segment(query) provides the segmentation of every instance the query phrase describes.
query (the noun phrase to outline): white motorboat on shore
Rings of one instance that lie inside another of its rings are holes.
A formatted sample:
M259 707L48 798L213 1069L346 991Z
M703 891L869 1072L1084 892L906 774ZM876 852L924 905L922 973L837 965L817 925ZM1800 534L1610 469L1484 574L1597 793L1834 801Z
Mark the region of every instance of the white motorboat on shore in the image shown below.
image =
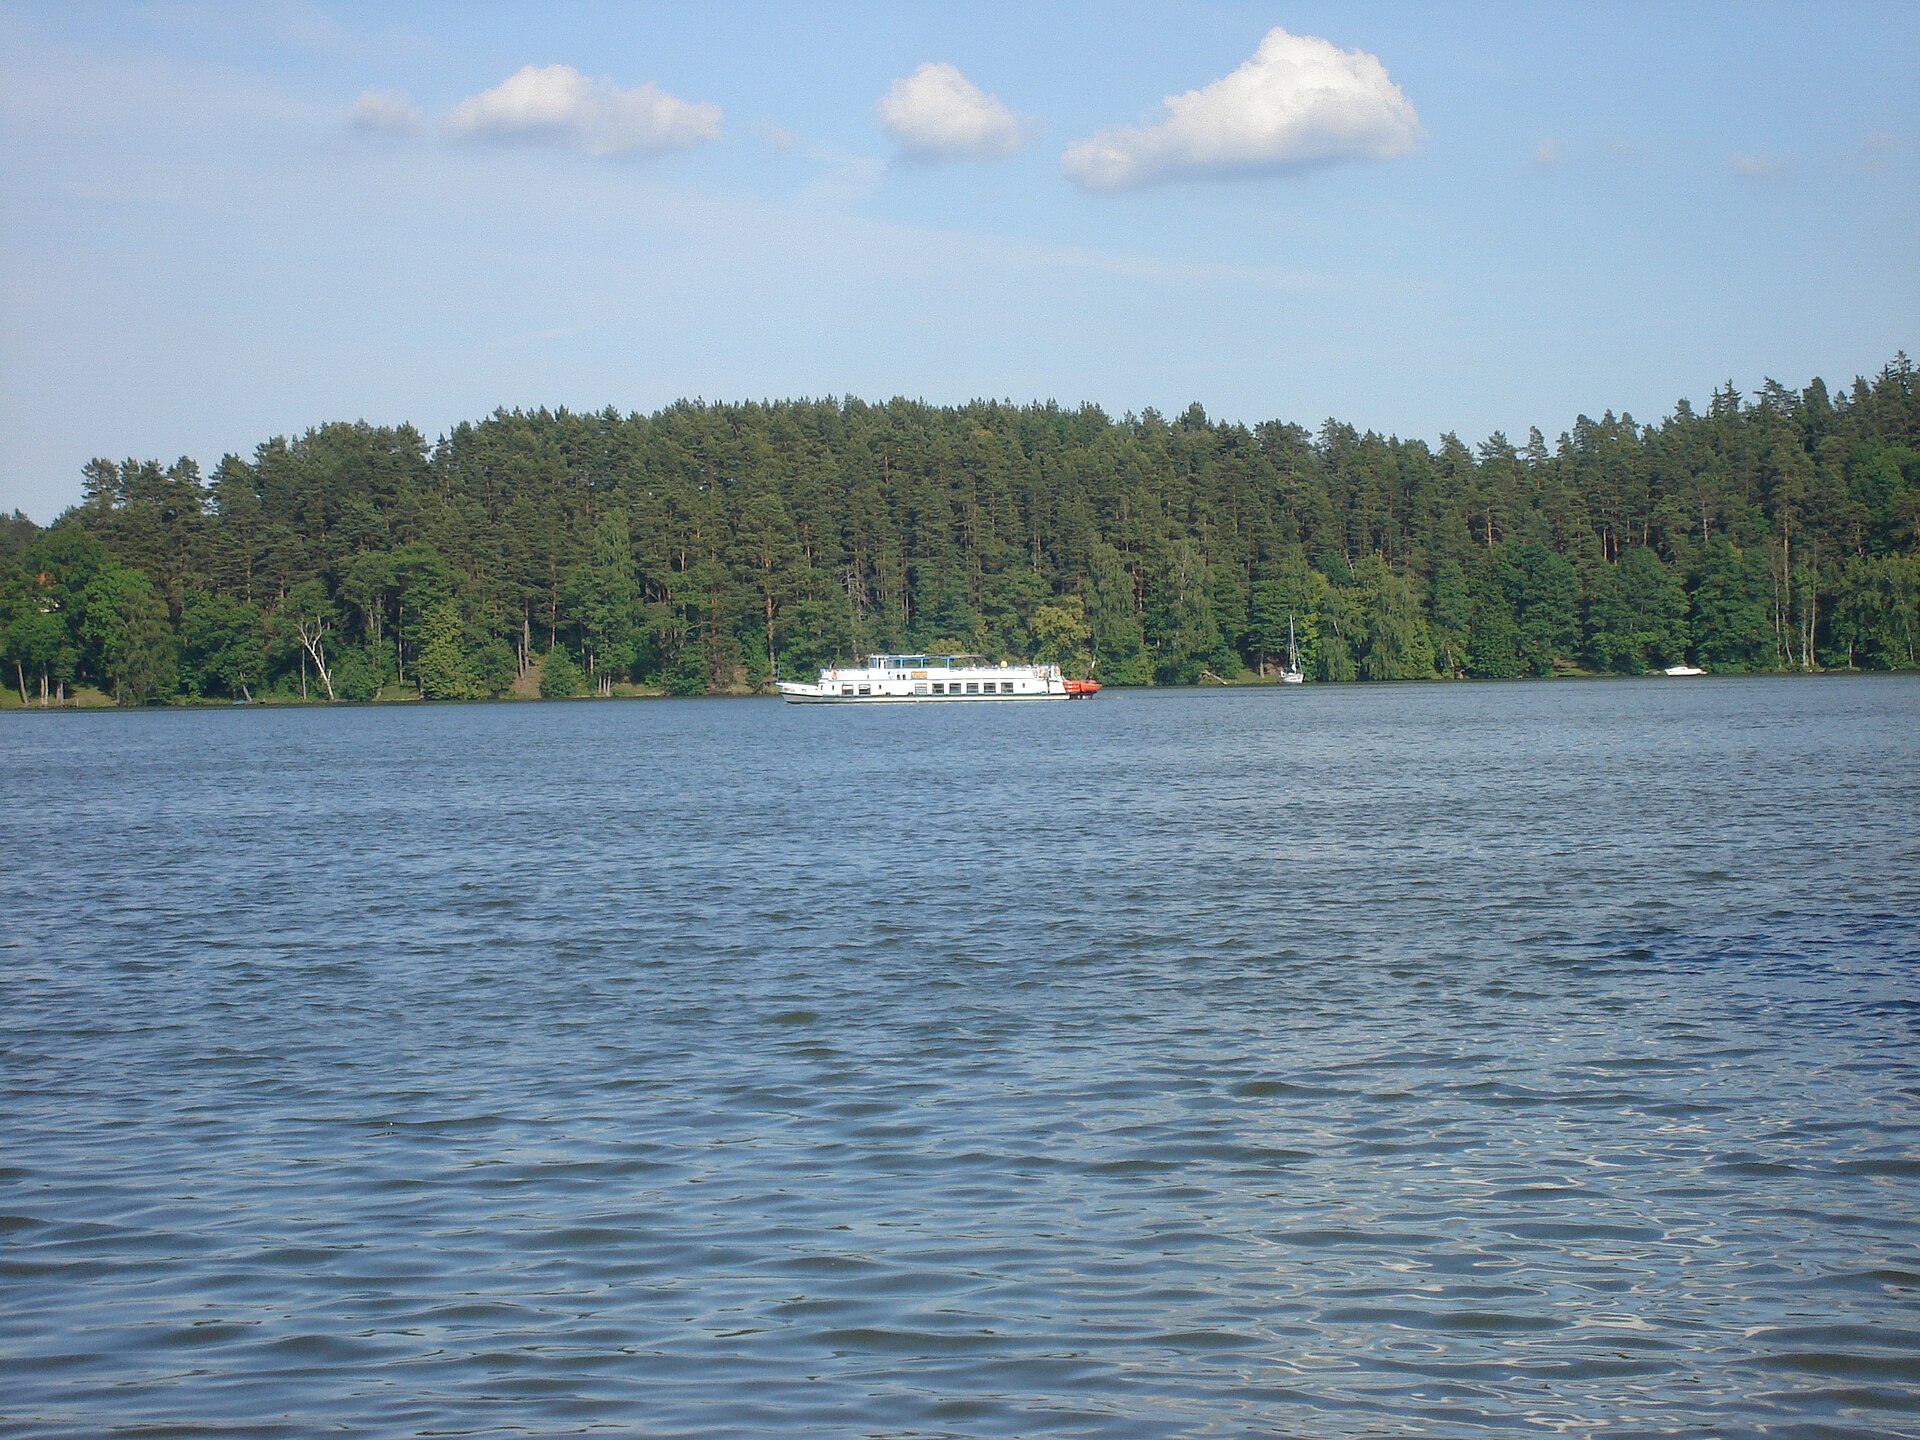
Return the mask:
M822 668L817 683L777 681L780 698L790 703L900 703L960 701L1077 699L1090 697L1101 687L1091 680L1064 679L1059 665L990 663L972 655L869 655L865 667Z

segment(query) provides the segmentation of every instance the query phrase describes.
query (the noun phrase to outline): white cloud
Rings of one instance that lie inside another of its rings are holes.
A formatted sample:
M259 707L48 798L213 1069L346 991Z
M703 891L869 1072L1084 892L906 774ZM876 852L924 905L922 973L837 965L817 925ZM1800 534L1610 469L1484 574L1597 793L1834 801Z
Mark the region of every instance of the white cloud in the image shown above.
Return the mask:
M592 81L568 65L526 66L497 86L462 100L448 115L445 128L456 138L502 143L548 144L580 149L597 157L661 153L688 148L718 137L722 112L716 104L685 102L648 83L625 89L607 80Z
M1376 56L1362 51L1343 51L1319 37L1296 36L1277 26L1266 34L1254 56L1232 73L1200 89L1164 99L1161 116L1151 124L1112 128L1069 147L1063 158L1063 172L1086 189L1119 189L1183 179L1291 171L1351 159L1383 160L1410 152L1423 135L1416 111Z
M924 63L910 76L896 80L874 108L881 127L911 156L924 159L994 158L1017 151L1024 141L1020 119L998 99L983 92L950 63Z
M350 128L364 132L400 137L412 136L419 131L421 118L418 110L402 96L368 89L358 97L348 115L347 123Z
M1560 143L1557 139L1548 138L1542 140L1536 145L1533 155L1533 163L1540 167L1549 167L1558 163L1562 155Z
M1766 181L1774 180L1778 174L1778 165L1769 157L1746 154L1734 154L1728 157L1727 166L1733 174L1745 178Z

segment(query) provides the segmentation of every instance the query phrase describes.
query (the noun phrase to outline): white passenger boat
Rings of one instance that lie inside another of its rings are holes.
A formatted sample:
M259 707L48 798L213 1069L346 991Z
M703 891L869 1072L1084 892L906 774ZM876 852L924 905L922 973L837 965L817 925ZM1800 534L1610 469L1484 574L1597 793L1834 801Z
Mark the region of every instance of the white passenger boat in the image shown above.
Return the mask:
M1101 688L1094 681L1064 679L1058 664L989 664L976 655L875 655L868 656L865 667L823 668L817 683L777 682L781 699L793 703L872 703L1039 700L1087 698Z

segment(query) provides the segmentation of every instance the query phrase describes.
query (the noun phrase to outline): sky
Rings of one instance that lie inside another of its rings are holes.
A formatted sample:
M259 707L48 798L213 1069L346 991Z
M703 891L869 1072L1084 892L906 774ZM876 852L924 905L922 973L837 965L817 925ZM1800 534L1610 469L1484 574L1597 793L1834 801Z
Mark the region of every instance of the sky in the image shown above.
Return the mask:
M1200 404L1216 419L1346 423L1408 438L1547 435L1609 409L1651 422L1722 384L1849 382L1920 342L1920 6L1150 3L794 4L43 3L0 0L0 505L46 523L77 499L88 458L194 458L202 465L335 419L417 425L429 439L500 408L651 411L685 397L719 401L831 395L1097 403L1114 416Z

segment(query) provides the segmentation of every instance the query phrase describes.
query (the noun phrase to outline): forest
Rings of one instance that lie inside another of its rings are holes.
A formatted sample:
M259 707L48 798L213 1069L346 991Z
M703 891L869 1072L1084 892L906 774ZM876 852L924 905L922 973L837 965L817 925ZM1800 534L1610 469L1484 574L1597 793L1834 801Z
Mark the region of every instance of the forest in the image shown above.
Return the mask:
M83 499L43 530L19 513L0 519L0 652L11 703L462 699L514 694L748 693L872 651L958 652L1055 661L1121 686L1258 680L1286 662L1290 632L1309 678L1319 682L1638 673L1687 661L1717 672L1915 668L1920 656L1920 392L1905 354L1846 388L1717 388L1703 411L1683 400L1657 424L1607 412L1547 439L1403 440L1339 424L1217 423L1197 403L1175 418L1038 404L825 400L674 404L652 415L502 410L429 443L415 428L332 422L218 462L94 459L83 468Z

